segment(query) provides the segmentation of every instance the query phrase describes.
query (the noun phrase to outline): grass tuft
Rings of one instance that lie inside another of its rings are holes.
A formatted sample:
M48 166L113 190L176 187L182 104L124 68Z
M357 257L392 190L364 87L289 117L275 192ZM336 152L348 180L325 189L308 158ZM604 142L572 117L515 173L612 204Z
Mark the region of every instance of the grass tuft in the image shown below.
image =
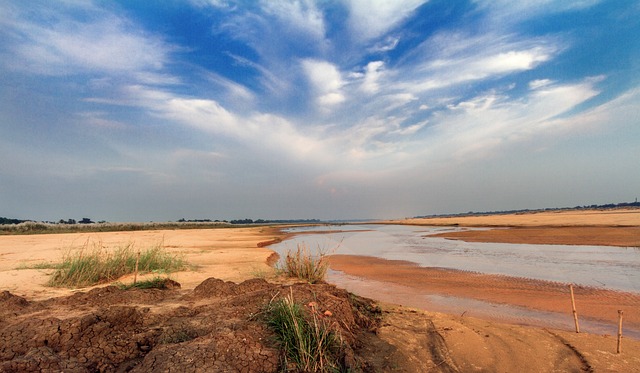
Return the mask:
M341 346L341 340L337 334L329 328L323 320L319 319L314 311L309 321L305 316L302 306L294 302L293 295L285 297L269 304L266 314L266 322L269 328L275 333L283 355L283 368L287 371L314 372L333 372L342 370L339 361L339 357Z
M86 245L77 251L68 253L52 275L48 283L49 286L58 287L83 287L112 281L125 275L135 272L137 252L131 243L111 251L98 247L89 250ZM187 263L183 258L166 252L162 245L157 245L146 250L140 252L138 267L140 273L154 272L159 273L164 273L182 270L187 268Z
M317 255L312 255L306 245L303 243L297 245L297 249L295 252L289 251L287 252L281 271L288 276L303 279L313 284L324 280L329 264L326 259L326 254L319 249Z
M119 288L123 290L136 289L167 289L167 282L168 278L164 277L159 277L157 276L150 279L142 280L135 283L127 284L122 284L120 283L116 284Z

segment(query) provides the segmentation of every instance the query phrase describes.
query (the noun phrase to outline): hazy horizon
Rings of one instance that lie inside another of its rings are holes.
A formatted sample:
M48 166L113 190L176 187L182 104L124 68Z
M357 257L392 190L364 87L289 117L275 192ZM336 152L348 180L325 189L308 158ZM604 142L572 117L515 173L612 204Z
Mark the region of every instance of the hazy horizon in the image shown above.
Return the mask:
M484 211L535 209L629 202L640 195L640 2L623 0L541 1L430 0L277 1L174 0L162 1L5 1L0 4L0 216L19 219L52 220L88 217L96 221L174 221L178 219L374 219Z

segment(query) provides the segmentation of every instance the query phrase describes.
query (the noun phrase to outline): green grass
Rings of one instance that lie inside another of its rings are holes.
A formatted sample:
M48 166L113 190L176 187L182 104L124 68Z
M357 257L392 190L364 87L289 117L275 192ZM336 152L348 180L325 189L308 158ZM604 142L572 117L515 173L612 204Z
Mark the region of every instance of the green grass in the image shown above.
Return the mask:
M326 254L319 249L316 255L311 254L305 243L297 245L297 251L288 251L281 268L279 268L283 273L290 277L299 278L307 281L310 283L316 283L324 280L329 264L326 259Z
M97 246L90 250L86 245L81 249L67 253L49 280L48 285L55 287L69 287L73 288L90 286L115 280L125 275L134 273L138 251L134 249L133 244L128 244L110 251ZM182 257L168 253L162 245L157 245L140 252L138 268L139 273L167 273L187 269L188 265Z
M334 372L343 370L339 361L339 356L342 344L340 337L333 331L313 311L311 317L305 317L302 306L294 302L293 295L289 296L270 303L266 312L266 322L268 326L275 334L282 351L283 361L283 370L289 371L312 372Z

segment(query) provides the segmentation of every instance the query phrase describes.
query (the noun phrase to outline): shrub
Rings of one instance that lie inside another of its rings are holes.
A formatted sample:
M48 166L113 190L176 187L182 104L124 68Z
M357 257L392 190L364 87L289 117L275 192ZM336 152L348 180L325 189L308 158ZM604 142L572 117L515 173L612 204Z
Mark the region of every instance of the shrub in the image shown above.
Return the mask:
M47 285L59 287L82 287L112 281L124 275L134 273L137 255L132 243L110 251L99 247L89 250L86 245L75 252L71 252L64 257L62 263L58 265ZM167 253L160 244L141 252L138 267L139 272L171 272L186 269L188 264L181 257Z
M150 279L142 280L135 283L127 284L117 284L118 287L123 290L136 289L153 289L151 288L160 289L167 289L167 283L170 278L160 277L157 276Z
M326 254L319 249L317 255L312 255L305 244L298 244L296 252L288 251L284 260L283 266L281 269L284 273L290 277L294 277L306 280L310 283L315 283L324 280L329 264L326 259Z
M303 308L293 300L293 295L289 296L268 304L266 324L274 333L282 351L283 367L287 371L291 370L305 372L320 372L341 371L338 357L341 346L341 338L333 331L313 311L309 321L305 316Z

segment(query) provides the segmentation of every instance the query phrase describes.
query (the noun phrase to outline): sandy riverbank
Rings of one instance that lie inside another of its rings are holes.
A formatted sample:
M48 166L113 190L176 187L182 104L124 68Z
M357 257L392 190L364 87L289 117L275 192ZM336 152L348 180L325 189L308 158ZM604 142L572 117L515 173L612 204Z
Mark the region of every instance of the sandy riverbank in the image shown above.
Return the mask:
M95 247L116 248L131 244L142 250L161 244L168 252L183 255L187 262L195 266L194 270L172 273L171 278L182 284L183 288L193 288L209 277L214 277L228 281L239 282L266 273L270 273L273 269L268 264L268 258L274 253L267 248L259 247L259 243L269 241L281 235L275 228L258 227L260 228L236 228L111 232L0 236L0 290L6 290L29 299L41 299L68 294L73 290L52 288L45 285L52 270L34 269L17 269L23 266L29 266L44 262L60 262L67 252L85 247L92 251ZM130 278L124 278L119 281L128 282Z
M412 218L386 221L387 223L437 226L448 225L457 225L469 227L593 227L597 226L606 227L640 227L640 209L613 209L611 210L565 210L493 215L465 216L422 218Z

